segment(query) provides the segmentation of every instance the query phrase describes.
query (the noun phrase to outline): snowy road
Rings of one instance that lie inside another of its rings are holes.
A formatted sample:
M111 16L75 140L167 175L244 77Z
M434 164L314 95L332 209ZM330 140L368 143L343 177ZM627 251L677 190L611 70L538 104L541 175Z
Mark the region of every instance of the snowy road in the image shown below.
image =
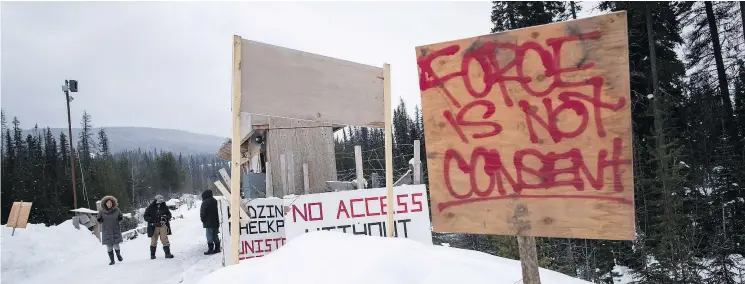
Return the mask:
M134 239L121 244L121 250L124 261L110 266L105 246L100 245L92 235L82 234L67 223L61 225L57 228L31 227L26 230L18 229L12 238L7 228L3 228L2 251L2 282L23 284L72 283L86 282L114 284L153 283L165 284L170 283L196 283L205 275L221 267L221 255L206 256L202 254L206 249L204 230L199 219L198 207L192 210L183 212L184 219L172 220L171 251L175 258L166 260L160 244L156 253L157 259L151 260L149 256L149 237L141 235ZM63 239L66 244L57 244Z

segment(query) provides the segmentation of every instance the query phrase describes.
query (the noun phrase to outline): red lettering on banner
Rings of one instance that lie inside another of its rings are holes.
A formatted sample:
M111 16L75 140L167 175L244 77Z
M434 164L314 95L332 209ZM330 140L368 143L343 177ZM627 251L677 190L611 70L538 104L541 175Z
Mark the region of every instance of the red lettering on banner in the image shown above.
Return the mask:
M387 196L382 196L380 197L381 215L387 215L387 203L384 202L387 200Z
M363 200L363 198L357 198L353 199L350 199L350 206L351 214L353 218L364 217L366 216L363 214L355 214L355 208L354 203L357 202L362 202Z
M350 215L348 211L344 202L344 200L340 200L338 206L336 218L339 219L340 216L342 211L346 214L346 218L350 218Z
M423 210L423 206L422 201L419 201L414 198L418 197L422 197L424 195L421 193L415 193L411 195L412 204L415 205L419 206L418 207L417 209L412 209L411 212L420 212Z
M323 220L323 208L321 202L315 202L313 203L304 203L303 206L302 212L298 209L297 205L292 204L292 212L293 222L297 222L297 215L305 221L314 221ZM314 211L313 209L314 205L317 209L318 207L317 214L314 215Z
M380 213L374 213L370 212L370 210L369 201L378 199L378 197L367 197L369 198L365 198L365 202L366 216L377 216L382 214Z
M241 250L238 255L242 255L250 253L255 254L259 254L261 255L247 256L242 256L238 257L242 260L257 257L261 257L265 254L275 250L283 246L286 242L286 238L278 238L258 240L245 241L241 241Z
M407 213L408 209L408 205L404 202L402 202L401 198L404 197L406 197L406 195L399 195L395 198L397 198L397 202L398 206L403 208L395 212L398 214L400 214Z

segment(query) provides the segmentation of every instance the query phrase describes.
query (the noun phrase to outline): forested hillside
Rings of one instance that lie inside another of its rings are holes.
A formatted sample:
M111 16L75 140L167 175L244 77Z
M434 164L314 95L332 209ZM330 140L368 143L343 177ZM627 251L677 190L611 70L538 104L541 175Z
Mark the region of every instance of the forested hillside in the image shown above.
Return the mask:
M105 129L93 130L91 117L84 113L75 146L72 152L66 132L54 132L47 128L35 127L29 134L23 135L19 118L14 118L9 122L2 113L2 193L2 223L6 222L13 201L31 201L33 205L29 222L33 223L58 224L70 218L73 207L72 174L70 170L70 158L74 157L78 207L95 208L95 202L106 195L115 195L119 200L121 208L125 211L144 206L158 193L167 198L175 198L184 193L196 193L214 187L213 182L219 179L218 169L229 166L227 162L208 154L198 155L187 155L154 149L134 149L115 153L110 150L111 143L117 143L109 138Z

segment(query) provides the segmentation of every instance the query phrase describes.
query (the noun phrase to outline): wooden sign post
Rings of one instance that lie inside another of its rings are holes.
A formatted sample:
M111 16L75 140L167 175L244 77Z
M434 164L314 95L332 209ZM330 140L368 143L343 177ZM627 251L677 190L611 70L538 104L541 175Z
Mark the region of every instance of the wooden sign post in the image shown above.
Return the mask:
M240 163L241 159L240 146L241 137L240 128L241 121L240 116L242 92L242 75L241 71L242 57L241 38L234 35L233 42L233 84L232 115L233 119L232 123L231 166L231 176L232 174L231 185L232 191L230 197L231 218L230 222L233 224L239 224L240 193ZM239 259L238 255L239 247L239 226L234 225L230 227L231 233L231 245L230 250L232 251L230 264L239 264Z
M535 258L535 236L623 240L634 239L634 208L628 44L626 11L605 15L423 46L416 48L426 145L434 231L511 235L519 236L521 258ZM537 265L530 263L523 283L538 283Z
M390 81L382 68L352 62L249 40L233 35L233 98L232 102L233 130L231 149L231 201L231 219L233 223L238 223L240 196L238 192L240 185L240 167L241 114L247 114L316 122L338 126L351 125L369 127L385 127L390 121L384 122L385 113L390 111L390 107L384 110L384 82ZM292 154L286 157L280 155L279 160L282 170L283 189L295 194L295 185L294 172L296 168ZM233 241L231 245L231 264L238 264L238 225L231 227ZM307 180L310 188L313 178L309 172ZM387 153L393 151L387 147ZM310 163L310 170L315 166ZM390 95L388 86L388 101ZM289 174L289 180L284 176Z
M392 155L392 122L391 99L391 86L390 65L385 62L383 75L384 81L384 103L385 111L384 120L385 127L384 131L385 151L385 168L387 196L387 213L389 211L387 223L387 232L389 237L394 237L395 225L394 216L395 212L393 204L394 197L393 186L393 174L392 170L393 166Z
M14 202L11 208L11 212L10 212L8 221L7 222L7 226L13 228L11 236L13 236L16 228L26 228L27 226L31 208L32 206L32 202L26 202L20 201L22 202Z

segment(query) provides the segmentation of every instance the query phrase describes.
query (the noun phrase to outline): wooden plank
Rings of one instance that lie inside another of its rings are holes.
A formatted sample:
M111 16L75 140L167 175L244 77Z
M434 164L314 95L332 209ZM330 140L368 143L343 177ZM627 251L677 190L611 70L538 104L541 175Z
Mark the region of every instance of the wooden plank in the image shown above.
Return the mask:
M282 183L282 196L287 195L288 193L288 189L289 185L287 177L287 162L286 155L281 153L280 158L280 172Z
M249 135L252 131L252 115L248 113L240 113L240 135L241 139L238 141L241 141L241 146L249 137Z
M242 56L246 65L243 70L242 86L245 90L240 111L256 114L313 121L321 121L344 125L353 125L373 127L381 127L384 114L382 102L382 68L375 67L244 39L242 43ZM360 109L360 105L366 106Z
M274 196L272 179L272 173L271 166L269 162L266 162L265 165L265 194L266 197L272 197Z
M421 184L421 173L422 175L421 168L420 146L420 140L415 140L414 143L414 152L413 179L413 184Z
M32 206L32 202L13 202L10 213L9 212L7 223L7 227L14 228L26 228L27 226L31 208Z
M303 163L302 170L303 168L303 194L309 194L310 190L309 178L308 165L307 163Z
M392 151L393 147L392 142L392 122L391 99L391 86L390 65L386 63L384 66L384 94L385 116L385 126L384 130L385 150L386 189L387 195L387 200L391 201L394 200L393 187L393 162ZM395 213L393 205L393 202L387 202L387 207L386 212L388 212L387 229L387 236L392 237L394 236L395 228L394 217Z
M362 155L361 146L357 145L355 146L354 146L356 173L356 177L357 189L363 189L365 188L364 183L364 178L362 162Z
M372 173L371 176L372 184L371 182L372 188L378 188L379 186L379 181L378 174L376 173Z
M238 36L234 36L233 41L233 87L232 114L233 120L231 142L241 141L241 117L240 113L242 92L242 55L241 38ZM239 224L240 184L240 143L232 143L231 148L231 174L233 177L230 187L234 189L231 194L231 224ZM231 258L231 264L239 264L238 254L239 248L239 226L231 226Z
M232 196L232 194L220 180L214 182L215 187L216 186L223 196L228 197ZM240 217L243 218L239 220L241 225L245 225L247 224L249 220L249 216L248 216L243 208L239 206L240 212Z
M540 278L535 237L529 236L517 236L518 243L518 247L520 258L523 278L521 283L528 284L541 284Z
M416 48L419 71L428 167L434 231L449 232L598 239L629 240L634 238L634 204L627 29L626 11L605 15L430 45ZM484 71L481 66L492 67Z
M296 168L300 169L303 163L309 163L309 181L310 193L326 192L326 181L336 181L336 165L332 127L320 123L279 118L270 118L270 128L267 132L266 139L268 161L278 161L284 152L293 151ZM277 184L282 184L282 178L280 174L279 162L276 162L271 175L272 183ZM296 184L301 185L303 181L301 175L296 175ZM280 192L279 185L275 190L275 196L281 196L285 192Z
M231 189L232 183L230 175L228 175L227 171L223 168L222 168L218 170L218 171L226 185L229 190ZM226 197L228 196L227 194Z
M286 156L287 160L287 171L288 189L288 194L297 194L296 190L295 169L294 154L293 152L289 152Z

